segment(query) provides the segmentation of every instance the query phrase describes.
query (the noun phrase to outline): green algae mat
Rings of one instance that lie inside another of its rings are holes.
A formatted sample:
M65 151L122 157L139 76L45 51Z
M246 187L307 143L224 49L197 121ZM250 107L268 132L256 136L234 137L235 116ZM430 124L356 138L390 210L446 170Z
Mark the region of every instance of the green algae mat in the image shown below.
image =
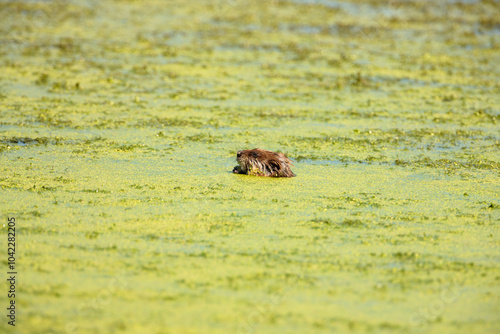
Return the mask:
M494 0L442 1L309 0L129 1L22 1L0 1L0 228L2 333L493 333L500 333L500 3ZM238 150L259 148L286 153L293 161L295 178L269 178L232 174Z

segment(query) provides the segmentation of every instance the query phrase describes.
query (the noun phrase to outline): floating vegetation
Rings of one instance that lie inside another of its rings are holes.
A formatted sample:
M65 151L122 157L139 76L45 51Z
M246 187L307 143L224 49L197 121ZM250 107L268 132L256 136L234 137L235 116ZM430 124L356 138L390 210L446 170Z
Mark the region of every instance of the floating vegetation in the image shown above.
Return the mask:
M500 115L500 50L498 1L239 0L201 1L41 1L0 1L0 210L6 219L14 216L18 225L21 297L17 303L19 332L34 333L241 333L484 333L499 329L500 225L500 137L498 123ZM234 176L236 151L258 148L285 153L293 161L296 177L288 179Z

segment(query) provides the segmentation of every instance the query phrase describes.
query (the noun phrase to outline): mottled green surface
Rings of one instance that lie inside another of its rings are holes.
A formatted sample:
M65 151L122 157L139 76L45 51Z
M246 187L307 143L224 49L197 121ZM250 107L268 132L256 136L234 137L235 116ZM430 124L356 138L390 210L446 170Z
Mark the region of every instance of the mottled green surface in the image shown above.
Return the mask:
M500 5L498 1L328 1L221 0L217 1L23 1L0 1L0 210L4 224L9 216L17 218L18 319L15 329L7 325L3 310L0 331L10 333L465 333L498 333L500 329L500 80ZM237 151L256 147L283 152L294 160L295 179L275 179L231 174ZM6 271L6 227L1 235L2 277ZM1 308L7 307L7 285L2 278Z

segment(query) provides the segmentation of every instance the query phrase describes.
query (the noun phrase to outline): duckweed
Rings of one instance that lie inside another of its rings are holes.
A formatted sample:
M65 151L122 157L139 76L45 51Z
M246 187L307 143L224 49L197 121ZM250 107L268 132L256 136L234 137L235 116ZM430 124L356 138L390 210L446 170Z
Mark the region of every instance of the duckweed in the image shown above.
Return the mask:
M387 333L493 333L499 331L500 236L500 138L499 133L500 78L500 8L497 1L410 1L334 0L100 1L20 1L0 2L0 171L0 208L4 218L16 217L18 273L17 320L15 329L4 319L0 324L1 333ZM232 174L237 151L256 147L282 152L294 160L296 178L280 179ZM7 230L4 225L0 247L7 250ZM3 285L2 306L8 303Z

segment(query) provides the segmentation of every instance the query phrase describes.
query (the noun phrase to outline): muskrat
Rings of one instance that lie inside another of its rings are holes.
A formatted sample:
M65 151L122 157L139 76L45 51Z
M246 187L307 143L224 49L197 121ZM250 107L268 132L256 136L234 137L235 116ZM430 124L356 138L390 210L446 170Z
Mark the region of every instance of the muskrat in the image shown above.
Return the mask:
M291 170L292 163L290 159L286 157L284 153L278 153L257 148L250 150L245 150L237 152L237 157L236 159L239 165L233 168L233 173L242 174L261 176L278 177L294 177L295 175Z

